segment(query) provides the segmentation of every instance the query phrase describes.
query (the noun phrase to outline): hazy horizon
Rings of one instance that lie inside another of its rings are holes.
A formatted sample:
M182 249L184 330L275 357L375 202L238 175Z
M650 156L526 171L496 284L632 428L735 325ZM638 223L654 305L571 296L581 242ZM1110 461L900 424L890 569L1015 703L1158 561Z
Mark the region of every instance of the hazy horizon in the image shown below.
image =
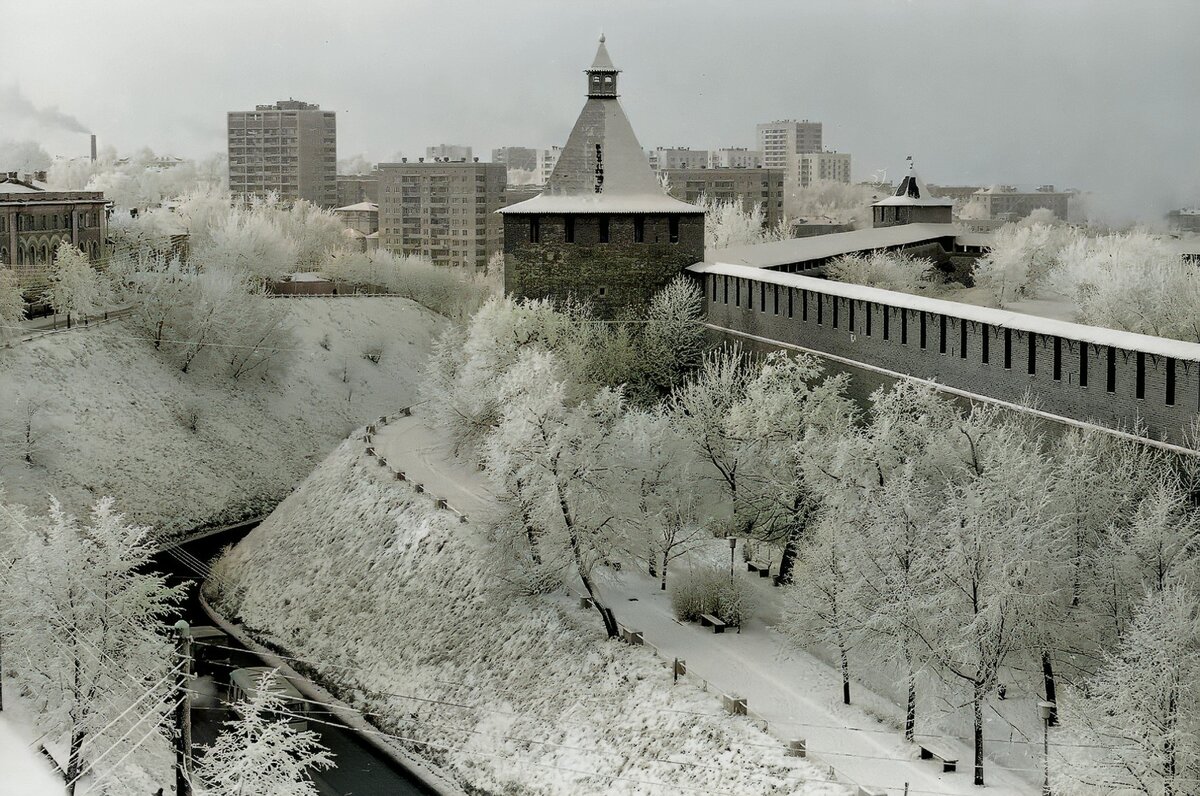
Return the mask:
M1047 184L1096 192L1098 203L1125 218L1155 219L1171 208L1200 203L1200 150L1195 139L1200 91L1200 3L1057 2L755 2L734 6L717 2L609 3L602 8L520 0L501 3L361 2L334 8L269 0L254 3L152 4L129 0L83 5L51 0L6 9L11 31L55 30L52 50L45 36L10 36L11 67L0 81L0 140L36 139L53 155L86 155L89 131L124 153L146 145L158 152L197 157L225 150L225 113L294 96L338 112L338 157L418 157L437 143L468 144L485 161L494 147L562 145L583 102L583 76L602 30L622 79L622 101L643 146L755 147L755 124L786 117L822 121L826 148L852 153L854 180L901 173L910 153L927 181L943 184Z

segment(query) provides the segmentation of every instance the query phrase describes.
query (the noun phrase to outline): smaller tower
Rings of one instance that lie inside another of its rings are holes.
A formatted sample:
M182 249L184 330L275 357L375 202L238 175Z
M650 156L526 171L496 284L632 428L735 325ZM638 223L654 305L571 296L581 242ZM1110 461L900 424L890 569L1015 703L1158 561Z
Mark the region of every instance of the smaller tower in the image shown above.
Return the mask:
M909 161L909 174L904 177L893 196L872 204L873 227L884 227L915 223L952 223L953 198L945 197L934 197L915 170L910 156Z

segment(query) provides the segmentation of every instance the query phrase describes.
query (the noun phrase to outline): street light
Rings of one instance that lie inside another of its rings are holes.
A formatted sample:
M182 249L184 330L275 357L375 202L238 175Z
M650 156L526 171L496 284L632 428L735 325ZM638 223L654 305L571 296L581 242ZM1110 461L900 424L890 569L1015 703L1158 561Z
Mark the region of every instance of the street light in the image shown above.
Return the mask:
M730 571L731 585L734 581L735 557L735 549L737 540L736 537L730 536L727 539L730 549Z
M1042 791L1043 796L1052 796L1049 777L1048 734L1048 730L1051 718L1054 713L1056 707L1056 703L1051 701L1039 701L1038 705L1043 724L1043 742L1044 776Z

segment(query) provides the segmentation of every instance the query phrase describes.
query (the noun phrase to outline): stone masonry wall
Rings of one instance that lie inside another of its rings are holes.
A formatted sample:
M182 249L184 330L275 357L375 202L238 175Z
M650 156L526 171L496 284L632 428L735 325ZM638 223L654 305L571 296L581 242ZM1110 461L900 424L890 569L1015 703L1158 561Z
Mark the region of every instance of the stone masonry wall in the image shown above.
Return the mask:
M1150 437L1185 446L1184 430L1200 410L1200 363L1009 329L941 315L716 274L703 276L708 322L714 326L787 343L939 383L990 398L1016 403L1032 400L1034 407L1055 415L1129 431L1141 422ZM1174 402L1169 403L1168 384L1174 371Z
M644 243L634 241L634 215L608 215L609 243L599 243L599 215L574 215L574 242L566 242L566 216L538 216L539 242L530 241L531 215L509 215L504 218L505 292L518 298L552 298L562 300L571 297L590 302L600 317L613 317L623 308L643 306L659 290L689 266L704 258L704 217L700 214L679 216L679 239L677 243L669 243L669 216L644 216Z

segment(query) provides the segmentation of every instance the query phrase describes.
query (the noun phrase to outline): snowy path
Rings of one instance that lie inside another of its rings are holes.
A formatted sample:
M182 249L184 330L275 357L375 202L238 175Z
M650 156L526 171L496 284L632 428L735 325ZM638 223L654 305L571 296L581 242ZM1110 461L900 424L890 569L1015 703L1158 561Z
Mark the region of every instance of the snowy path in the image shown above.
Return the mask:
M29 745L29 741L12 724L6 716L0 714L0 792L7 796L61 796L65 791L61 780L53 772L48 762L41 758Z
M621 624L644 632L644 638L664 656L686 659L689 675L701 677L718 690L746 698L749 709L766 719L771 733L782 739L804 738L815 758L857 783L896 796L903 794L906 782L911 795L972 796L985 793L1000 796L1025 796L1038 793L1041 788L990 761L985 770L988 786L978 789L972 784L970 748L960 743L959 772L942 773L938 764L917 759L917 748L903 741L902 734L882 727L859 707L840 705L840 676L820 660L792 648L760 619L739 634L733 631L719 635L673 618L668 597L653 579L629 572L602 585ZM482 472L454 457L451 447L416 414L392 420L374 436L374 445L394 469L403 470L410 481L420 482L431 495L446 499L451 507L472 517L493 512L493 498ZM761 613L776 612L775 600L765 599Z

